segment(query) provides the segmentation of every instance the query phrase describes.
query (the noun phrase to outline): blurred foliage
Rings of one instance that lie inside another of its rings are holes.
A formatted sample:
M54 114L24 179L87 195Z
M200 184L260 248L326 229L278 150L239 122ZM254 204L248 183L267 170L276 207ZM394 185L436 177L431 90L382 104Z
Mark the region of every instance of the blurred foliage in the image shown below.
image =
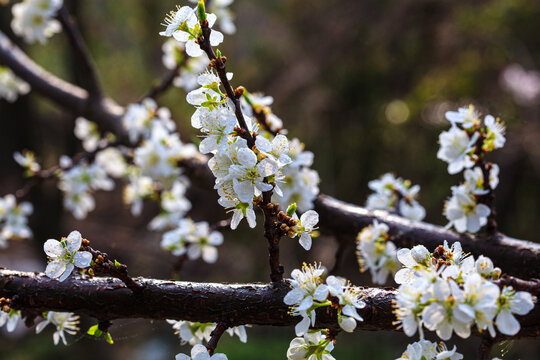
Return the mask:
M447 175L445 163L436 159L438 133L448 127L443 112L473 102L485 112L501 117L508 124L508 143L491 158L501 166L501 180L497 193L498 221L505 234L536 241L540 207L540 124L538 104L519 106L500 84L500 72L512 62L534 70L540 63L540 2L523 0L345 0L337 2L318 0L236 0L233 6L239 33L226 37L221 51L229 58L228 69L235 73L233 83L275 97L274 112L283 119L292 136L299 136L316 155L314 167L320 172L322 192L362 205L368 193L367 182L390 170L422 186L421 201L428 211L427 221L445 225L441 210L445 199L461 177ZM161 22L165 13L178 3L164 0L112 0L66 1L79 22L95 60L106 93L123 105L138 99L165 71L161 63ZM76 228L106 251L121 254L119 258L130 265L130 272L148 276L169 277L169 269L158 268L157 257L174 264L174 259L158 249L159 236L144 229L156 209L148 204L142 217L133 219L127 211L118 211L121 191L98 198L98 209L86 220L80 223L61 211L61 198L52 183L39 190L32 198L37 208L32 223L38 240L31 245L15 244L4 255L15 257L26 253L28 246L42 263L41 241ZM11 105L0 101L0 159L2 196L22 186L20 172L10 156L16 149L32 148L48 166L56 162L60 154L72 154L81 148L72 135L73 117L40 97L32 94ZM184 277L191 280L234 281L260 281L266 279L266 247L255 233L243 227L237 234L226 234L227 242L221 248L217 268L196 263L186 266ZM145 335L122 338L112 347L85 340L67 348L53 347L49 332L13 341L0 338L0 358L25 359L71 358L80 353L82 360L90 347L106 359L130 356L150 337L172 332L164 326ZM335 352L337 358L391 359L401 354L409 339L400 334L361 334L342 336ZM284 334L281 329L253 330L256 335L246 346L227 340L219 345L234 359L250 358L267 359L283 358L293 329ZM79 69L68 48L64 34L53 37L48 45L23 46L34 59L52 73L80 84ZM196 136L189 122L192 110L185 102L183 90L173 89L159 102L171 108L184 142ZM332 262L335 243L322 237L308 256L291 242L284 244L284 261L287 271L307 257ZM211 191L196 188L190 196L194 203L194 219L210 214L213 219L225 218ZM528 346L512 347L506 358L533 358L539 344L524 343ZM352 250L345 260L345 272L355 283L366 284L368 279L358 275ZM9 33L10 5L0 8L0 28ZM460 342L467 359L475 352L476 340L470 340L474 346ZM178 350L169 344L167 359ZM137 322L142 330L146 322Z

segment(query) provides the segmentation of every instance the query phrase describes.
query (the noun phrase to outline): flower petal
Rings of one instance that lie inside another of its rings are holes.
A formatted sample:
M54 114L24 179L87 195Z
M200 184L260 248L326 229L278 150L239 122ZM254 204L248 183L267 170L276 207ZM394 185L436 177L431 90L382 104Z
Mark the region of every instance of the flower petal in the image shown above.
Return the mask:
M82 242L82 237L79 231L73 231L68 235L67 239L67 243L66 248L71 252L79 250L80 247Z
M54 239L48 239L44 244L43 248L48 257L55 258L61 257L62 254L64 250L63 247L60 242Z

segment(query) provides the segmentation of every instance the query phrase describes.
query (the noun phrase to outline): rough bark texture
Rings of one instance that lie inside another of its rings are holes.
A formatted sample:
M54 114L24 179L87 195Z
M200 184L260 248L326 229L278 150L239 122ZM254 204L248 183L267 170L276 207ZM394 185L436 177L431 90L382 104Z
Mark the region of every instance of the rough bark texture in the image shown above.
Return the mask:
M13 307L18 309L44 311L50 310L67 311L94 317L100 320L111 320L123 318L171 319L205 322L223 322L230 326L246 324L282 326L294 326L300 319L288 315L289 308L283 302L283 298L290 289L284 282L272 284L226 284L179 282L138 278L134 278L144 289L135 294L117 279L96 277L89 279L71 276L63 282L47 278L44 274L0 270L0 297L11 298ZM357 327L363 330L396 330L392 323L395 319L392 312L392 300L396 291L389 289L366 288L361 291L366 297L367 307L358 311L364 319ZM317 313L317 327L338 329L335 310L328 307Z
M288 307L283 302L283 298L290 288L283 282L272 285L264 284L229 284L178 282L140 278L135 279L144 289L136 293L132 292L119 280L112 278L94 278L88 279L72 276L62 282L48 278L43 274L0 270L0 297L11 298L13 308L34 311L67 311L94 317L101 321L124 318L169 319L223 323L234 326L246 324L280 326L293 326L300 320L288 314ZM361 291L367 306L358 311L365 321L358 323L357 330L377 331L382 330L395 330L392 302L396 293L395 289L365 288ZM527 316L518 316L522 329L516 337L540 337L540 307L536 306ZM317 327L339 331L335 310L329 307L317 310ZM506 336L497 336L497 341L505 340Z
M450 245L459 240L465 252L469 252L475 256L482 255L490 257L503 272L526 279L540 277L540 244L522 240L513 239L501 234L489 240L464 234L459 234L445 228L422 222L414 222L388 213L384 211L369 211L364 208L340 201L326 195L319 195L315 202L315 210L320 214L320 230L332 233L348 234L353 240L363 227L372 224L373 220L386 223L389 227L389 234L398 247L411 247L418 244L422 244L432 251L446 239Z

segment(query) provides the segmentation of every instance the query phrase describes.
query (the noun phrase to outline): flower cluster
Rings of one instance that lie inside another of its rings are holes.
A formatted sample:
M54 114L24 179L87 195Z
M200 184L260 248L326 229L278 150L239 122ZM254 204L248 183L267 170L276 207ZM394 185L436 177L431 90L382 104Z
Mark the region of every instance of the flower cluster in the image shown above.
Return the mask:
M45 242L43 248L50 260L45 271L46 275L51 278L58 278L59 281L64 281L71 273L75 267L84 268L90 266L92 259L92 254L87 251L79 251L82 243L82 237L79 231L72 231L67 238L63 238L59 241L54 239L50 239Z
M463 359L463 355L456 352L456 346L454 346L452 350L448 350L445 344L442 342L437 345L437 343L426 340L422 340L408 345L406 350L399 359L414 360L459 360Z
M418 329L423 339L422 325L431 331L435 331L442 340L449 340L453 332L463 338L469 337L474 324L481 333L487 329L492 337L496 336L495 327L503 334L512 336L518 333L520 326L513 314L524 315L534 307L532 295L527 292L516 292L510 287L505 287L501 290L492 281L498 278L501 272L487 257L481 256L475 261L474 256L465 256L458 241L450 248L446 242L431 253L424 246L418 245L410 249L400 249L397 254L398 259L405 266L395 275L395 281L400 285L395 304L398 322L408 336L412 336Z
M19 165L25 169L25 176L32 176L41 170L41 166L36 162L34 153L28 150L24 150L21 152L15 152L13 155L14 159Z
M0 97L10 102L16 101L19 95L25 95L30 91L30 87L27 83L15 76L12 70L4 66L0 66Z
M227 360L227 356L221 353L217 353L212 355L209 354L207 349L204 345L197 344L192 348L191 353L191 357L187 355L181 353L176 355L175 358L177 360L191 360L189 359L196 360Z
M43 44L46 43L48 38L61 31L61 25L59 21L55 19L56 14L63 4L63 0L25 0L12 6L12 10L13 18L11 24L11 28L15 34L23 37L26 42L33 43L37 41Z
M499 120L490 115L486 115L482 121L480 114L472 104L466 108L459 108L457 112L452 111L446 112L446 117L453 126L439 135L440 148L437 154L438 158L448 163L448 173L456 174L464 170L465 183L452 187L452 196L445 204L444 214L449 221L448 226L453 226L459 232L476 232L483 226L487 224L487 219L491 212L491 208L482 202L482 197L495 189L498 184L498 166L484 161L486 154L503 146L506 140L504 136L505 129Z
M179 256L186 254L190 260L194 260L200 257L207 263L215 263L218 257L218 253L216 247L223 243L223 235L217 231L210 231L208 222L201 222L195 223L190 218L182 219L177 222L177 228L164 233L161 244L162 248L166 250L171 251L174 255Z
M388 240L388 227L385 223L380 223L375 219L373 224L366 227L357 235L357 257L362 273L368 270L371 272L373 284L384 284L389 274L395 274L399 267L397 256L397 249L393 242Z
M91 152L97 149L100 141L101 137L97 124L86 119L82 117L78 117L75 121L74 133L77 138L82 141L82 145L85 151Z
M25 202L18 204L14 195L10 194L0 198L0 248L6 247L6 241L9 239L18 239L29 238L32 236L32 232L28 226L28 217L33 213L33 207L31 203Z
M332 306L338 309L338 322L341 328L348 332L352 332L356 326L356 321L361 321L363 320L356 310L365 307L365 303L362 301L359 289L349 284L345 279L333 276L327 277L325 283L323 282L324 270L320 265L310 265L304 264L301 270L296 269L291 273L292 279L288 279L292 290L288 292L284 298L284 303L291 306L291 313L295 316L301 316L302 320L295 326L296 335L301 336L308 333L309 328L315 324L316 316L315 310L320 307L327 306Z
M412 185L410 181L397 178L392 173L386 173L376 180L373 180L368 183L369 188L375 192L367 197L366 208L369 210L384 210L394 212L408 219L420 221L425 217L425 209L418 203L417 199L420 189L420 185Z
M45 320L41 322L36 325L36 333L40 333L48 324L52 324L57 328L53 335L53 341L56 346L61 338L65 346L67 343L64 332L69 333L67 334L75 335L80 328L77 327L79 316L72 313L66 312L60 312L50 311L44 314Z
M192 8L188 6L177 7L177 11L171 11L164 20L164 26L166 26L166 30L160 33L161 36L172 37L178 41L185 44L185 49L187 54L192 57L198 57L202 55L203 51L198 44L198 40L202 35L202 30L198 20L204 21L197 17L202 15L197 13L198 7ZM211 46L218 46L223 40L223 34L216 30L212 30L209 38ZM209 13L205 13L203 8L204 18L207 22L207 27L212 28L217 18L215 14Z
M307 331L302 337L297 337L292 340L287 351L287 360L299 360L303 359L314 360L336 360L330 353L334 349L334 344L332 340L326 337L326 331L322 330Z
M213 323L207 323L171 320L166 321L171 324L175 334L179 336L181 344L182 345L187 343L192 346L198 344L202 344L209 341L211 337L211 333L217 324ZM229 328L225 331L232 337L236 335L242 343L246 343L247 339L246 326L241 325L236 327Z
M104 168L100 166L97 162L89 165L83 163L74 166L66 156L60 161L67 170L60 170L59 175L60 179L58 185L59 189L63 191L64 195L64 207L70 210L75 218L80 219L85 218L90 211L94 210L95 206L95 201L92 195L92 191L100 190L111 191L114 187L114 182L109 178L107 173Z

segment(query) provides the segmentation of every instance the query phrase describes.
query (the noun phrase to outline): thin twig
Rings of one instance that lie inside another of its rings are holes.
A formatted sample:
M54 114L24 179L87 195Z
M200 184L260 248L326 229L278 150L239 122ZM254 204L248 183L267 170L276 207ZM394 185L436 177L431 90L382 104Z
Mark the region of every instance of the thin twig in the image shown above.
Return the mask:
M180 62L175 67L164 74L161 80L158 84L153 86L148 92L139 99L139 103L146 98L150 98L155 99L164 93L173 85L174 81L180 74L182 70L185 66L187 62L188 56L185 50L182 53L182 58Z
M207 349L210 355L213 355L216 348L220 339L223 334L227 329L229 327L226 323L222 322L219 322L214 329L211 334L211 337L206 346Z
M74 20L70 15L65 6L62 6L58 12L57 17L69 39L69 42L82 68L82 72L87 80L86 86L91 98L102 98L102 92L95 67L88 50L85 42Z

